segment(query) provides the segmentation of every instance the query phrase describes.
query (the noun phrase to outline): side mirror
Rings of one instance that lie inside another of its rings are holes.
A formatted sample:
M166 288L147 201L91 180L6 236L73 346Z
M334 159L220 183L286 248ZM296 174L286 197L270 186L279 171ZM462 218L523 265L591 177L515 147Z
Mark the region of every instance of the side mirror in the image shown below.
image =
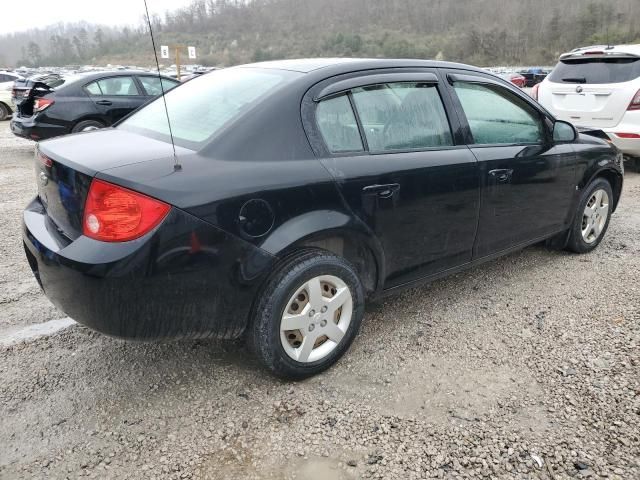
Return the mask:
M553 138L554 142L571 142L575 141L577 137L577 133L573 125L567 122L558 120L554 123L553 132Z

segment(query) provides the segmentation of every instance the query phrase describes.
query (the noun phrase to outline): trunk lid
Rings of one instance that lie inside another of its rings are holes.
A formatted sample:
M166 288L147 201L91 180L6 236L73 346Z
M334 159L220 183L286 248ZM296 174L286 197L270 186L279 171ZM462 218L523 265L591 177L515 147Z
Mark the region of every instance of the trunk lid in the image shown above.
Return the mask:
M15 105L18 117L31 117L33 113L34 102L36 98L42 97L53 92L56 86L62 84L64 81L60 75L53 74L49 75L43 75L27 79L20 79L15 81L12 90L12 99Z
M128 132L109 128L101 130L60 137L40 143L36 152L35 164L38 187L38 195L54 228L70 240L74 240L82 234L82 222L86 197L93 177L101 171L147 161L167 159L172 162L173 151L171 144ZM177 154L193 152L176 146ZM130 148L132 144L136 145L135 149Z

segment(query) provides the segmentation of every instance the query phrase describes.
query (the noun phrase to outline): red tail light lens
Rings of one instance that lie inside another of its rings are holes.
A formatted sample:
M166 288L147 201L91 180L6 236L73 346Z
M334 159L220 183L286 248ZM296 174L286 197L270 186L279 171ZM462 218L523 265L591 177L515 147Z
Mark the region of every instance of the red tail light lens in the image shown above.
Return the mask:
M634 96L628 108L628 110L640 110L640 89Z
M540 86L540 84L538 83L532 87L531 94L532 98L538 101L538 94Z
M632 133L625 133L619 132L621 133L616 132L615 135L620 138L631 139L640 139L640 134Z
M88 237L105 242L121 242L136 239L149 232L165 218L171 207L163 202L131 190L100 180L94 179L91 184L85 204L83 223L83 234Z
M44 110L50 106L55 103L54 100L43 98L37 98L39 99L35 99L33 108L34 112L40 112Z

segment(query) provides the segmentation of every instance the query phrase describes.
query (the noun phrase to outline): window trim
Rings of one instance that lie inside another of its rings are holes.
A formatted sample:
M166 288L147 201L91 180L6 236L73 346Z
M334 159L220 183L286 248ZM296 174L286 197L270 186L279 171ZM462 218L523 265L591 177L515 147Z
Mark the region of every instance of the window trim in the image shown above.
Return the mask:
M551 143L548 120L552 120L546 112L541 110L534 104L530 98L526 98L524 92L515 92L509 87L504 85L500 82L491 78L469 73L459 73L448 71L446 75L449 91L461 122L466 132L466 143L469 147L478 148L544 145ZM489 143L476 143L467 117L454 86L455 83L471 83L489 85L496 87L507 93L507 96L517 99L530 107L537 115L538 120L542 129L543 137L540 142L525 142Z
M138 80L134 74L126 74L124 75L117 75L105 77L97 78L90 81L83 85L82 88L86 93L90 97L95 97L99 96L104 97L121 97L125 98L138 97L142 97L147 96L140 93L141 85ZM103 92L99 82L105 80L115 79L113 78L131 78L138 92L137 94L133 95L116 95L106 94ZM96 83L101 92L101 95L94 95L87 91L87 87L93 83Z
M379 155L435 151L455 149L465 146L457 145L451 117L445 102L443 92L438 82L415 80L407 80L405 75L401 75L403 79L399 81L395 81L390 83L421 83L434 84L446 118L452 144L448 145L411 148L394 149L375 151L370 150L362 122L361 117L354 99L352 90L358 87L327 96L318 101L314 100L315 106L313 114L314 118L314 124L320 134L325 150L332 156L345 156L361 154L370 155ZM347 96L350 103L358 128L363 150L333 152L328 146L325 141L317 121L317 107L323 101L343 96ZM363 87L386 84L388 82L376 83L366 82L359 85ZM375 75L374 77L389 77L384 75Z
M322 89L314 99L316 103L334 96L338 96L346 92L350 92L356 88L378 85L378 84L401 83L430 83L439 84L438 78L435 73L427 72L423 74L393 73L386 73L352 78L335 82Z
M167 81L172 81L176 84L168 90L164 90L164 94L176 87L182 84L176 80L172 80L165 77L160 77L157 75L149 75L143 74L145 75L136 75L136 79L138 82L142 91L145 93L141 96L155 97L163 94L161 93L156 95L152 95L152 94L148 92L142 80L144 78L148 78L161 79Z

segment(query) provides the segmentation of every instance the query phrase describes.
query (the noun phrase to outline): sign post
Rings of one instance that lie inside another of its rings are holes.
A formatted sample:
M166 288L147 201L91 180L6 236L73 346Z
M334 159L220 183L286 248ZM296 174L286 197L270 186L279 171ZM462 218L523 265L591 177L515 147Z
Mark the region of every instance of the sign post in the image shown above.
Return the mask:
M169 50L170 48L174 49L175 53L175 60L177 76L179 82L181 78L180 50L186 46L178 44L179 45L172 45L171 47L164 45L161 46L161 58L169 59ZM193 46L187 46L188 59L196 59L196 48Z

